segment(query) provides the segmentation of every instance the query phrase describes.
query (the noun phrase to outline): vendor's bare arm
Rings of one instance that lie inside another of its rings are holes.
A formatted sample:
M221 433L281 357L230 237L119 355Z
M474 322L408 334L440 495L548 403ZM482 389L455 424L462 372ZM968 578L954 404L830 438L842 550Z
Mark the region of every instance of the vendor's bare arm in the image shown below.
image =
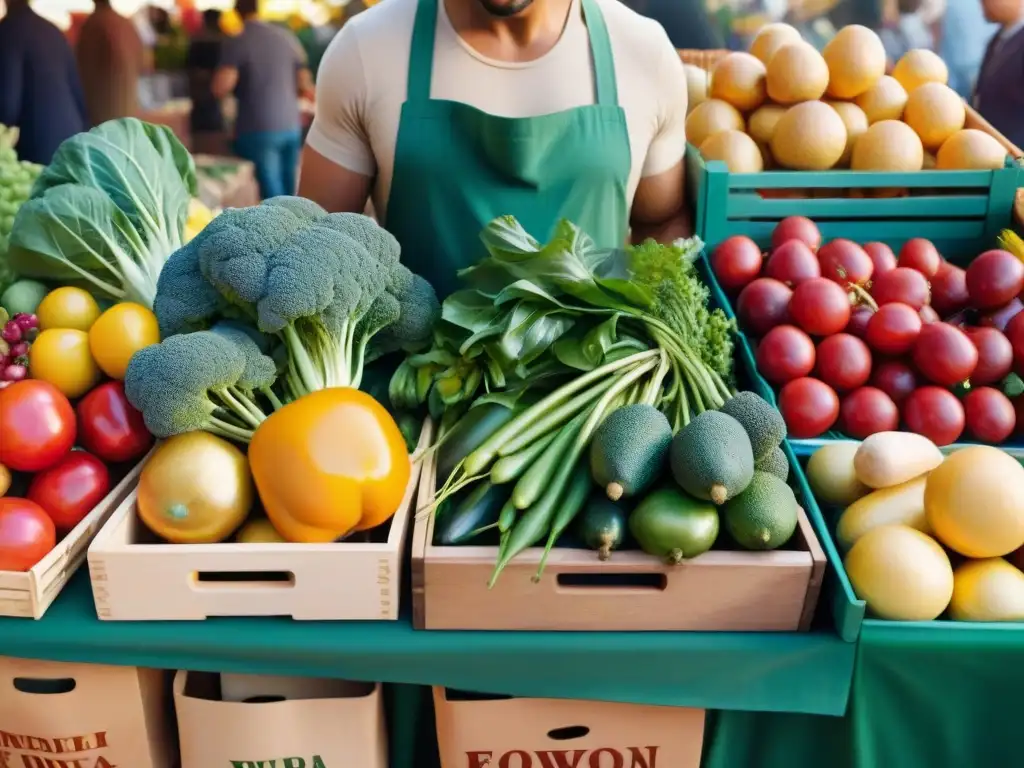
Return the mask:
M365 210L373 182L373 178L349 170L333 162L307 145L303 148L298 194L317 203L330 212L354 212L361 213Z
M689 237L693 234L692 222L685 204L684 164L681 160L676 166L660 174L641 179L634 200L631 216L631 239L635 244L651 237L664 244L682 237Z

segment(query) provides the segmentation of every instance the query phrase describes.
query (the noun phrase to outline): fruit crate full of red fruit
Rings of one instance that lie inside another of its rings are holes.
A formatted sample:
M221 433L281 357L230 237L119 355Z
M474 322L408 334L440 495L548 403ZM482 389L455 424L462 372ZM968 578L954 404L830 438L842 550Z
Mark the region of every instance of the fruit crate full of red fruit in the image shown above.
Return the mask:
M941 447L973 443L998 445L1016 456L1024 457L1024 320L1024 241L1007 229L991 242L978 242L963 251L943 241L917 237L902 241L874 240L868 227L857 241L845 238L825 239L814 222L802 217L789 217L778 224L766 240L756 241L738 234L709 249L708 256L716 296L738 319L740 354L748 355L786 420L795 453L806 454L826 442L839 439L862 439L873 433L898 429L923 434Z

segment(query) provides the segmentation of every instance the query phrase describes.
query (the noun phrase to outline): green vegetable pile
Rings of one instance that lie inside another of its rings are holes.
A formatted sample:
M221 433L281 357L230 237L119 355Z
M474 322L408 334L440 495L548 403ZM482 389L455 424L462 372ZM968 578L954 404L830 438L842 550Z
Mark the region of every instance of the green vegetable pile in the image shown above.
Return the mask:
M694 264L702 245L696 238L665 246L652 241L623 249L602 252L573 223L561 222L550 242L541 245L509 216L493 221L481 235L489 257L459 274L468 287L446 298L430 351L409 356L392 378L390 393L395 406L410 409L424 406L442 422L438 461L445 469L434 505L442 540L458 543L495 527L499 533L499 556L491 583L514 556L547 539L538 578L551 549L588 502L596 483L609 500L642 496L664 477L674 433L705 432L712 449L698 482L719 478L701 494L673 492L699 506L699 498L721 504L747 487L755 468L750 442L696 426L732 400L732 325L720 310L708 309L708 293ZM694 556L693 547L668 546L656 536L659 557ZM737 468L720 470L715 457L727 458L732 447L748 460ZM710 506L715 528L705 527L701 552L710 547L717 533L718 513ZM599 535L586 536L607 554L615 546ZM776 449L783 435L774 433L764 443ZM614 520L606 506L594 513L603 520ZM470 489L457 504L447 502Z
M398 241L367 216L345 213L329 214L310 200L284 196L270 199L258 206L225 211L170 257L160 275L153 304L163 342L138 351L131 359L125 379L126 396L142 413L148 429L159 438L201 429L245 444L269 413L308 393L331 387L360 387L365 364L391 352L411 352L428 347L441 308L430 284L401 265Z
M65 141L33 185L30 198L18 211L9 240L8 265L17 275L82 286L100 298L131 301L152 307L159 274L169 256L181 246L190 199L197 193L196 178L192 158L170 129L127 118L108 122Z
M42 170L42 166L26 161L19 160L15 148L18 138L19 129L0 125L0 295L17 277L8 265L6 256L7 242L13 227L15 215L24 202L29 199L32 186Z

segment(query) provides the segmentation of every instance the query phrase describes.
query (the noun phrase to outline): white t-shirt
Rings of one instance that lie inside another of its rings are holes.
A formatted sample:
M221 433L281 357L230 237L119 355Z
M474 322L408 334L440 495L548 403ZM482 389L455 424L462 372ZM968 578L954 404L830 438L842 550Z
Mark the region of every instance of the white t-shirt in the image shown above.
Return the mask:
M325 53L318 73L316 114L306 141L314 150L352 172L374 177L373 202L376 212L385 221L402 103L406 100L408 64L414 18L418 0L385 0L347 22ZM574 0L563 34L550 52L531 62L502 62L483 57L458 36L440 0L430 97L468 104L490 114L508 117L533 117L596 103L594 77L588 36L579 0ZM636 13L617 0L596 0L608 28L616 73L619 104L625 111L632 161L627 195L630 206L639 180L671 169L684 157L687 86L681 61L661 25Z

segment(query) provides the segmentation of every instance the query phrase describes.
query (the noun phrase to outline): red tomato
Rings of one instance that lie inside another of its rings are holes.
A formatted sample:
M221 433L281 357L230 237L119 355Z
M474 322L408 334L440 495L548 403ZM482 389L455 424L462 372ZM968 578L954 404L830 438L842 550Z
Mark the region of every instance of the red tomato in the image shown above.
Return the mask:
M882 362L876 366L870 380L871 385L883 391L899 406L918 386L918 381L914 370L904 362L896 360Z
M1006 336L995 328L987 327L967 328L966 333L978 351L978 362L970 378L973 386L982 386L995 383L1002 380L1011 370L1013 366L1013 348Z
M931 294L931 305L941 317L947 317L966 308L970 302L966 281L966 271L945 261L938 271L930 280Z
M67 398L54 385L38 380L22 380L0 390L0 463L16 471L35 472L53 465L66 455L74 444L76 433L74 412Z
M877 276L896 268L897 264L896 256L888 245L880 242L870 242L863 245L863 248L874 264L873 275Z
M744 288L737 299L736 310L741 327L756 336L762 336L772 328L787 321L788 315L788 307L793 291L782 282L769 278L758 278Z
M880 353L890 355L899 355L907 352L913 347L921 331L923 323L917 311L908 305L900 303L883 304L868 322L866 340L872 349Z
M913 238L905 243L900 252L898 266L917 270L927 278L932 278L938 273L943 262L942 257L931 241L923 238Z
M1024 263L1007 251L995 249L981 254L971 262L966 271L966 281L972 304L980 310L995 309L1008 303L1024 290Z
M925 386L914 391L902 404L902 417L909 431L928 437L938 446L947 445L956 441L963 432L965 421L965 411L959 400L948 390L934 386Z
M809 336L799 329L790 325L782 325L772 329L762 338L756 349L756 358L758 369L767 380L775 384L783 384L793 379L808 375L815 365L815 347Z
M868 347L862 340L848 333L841 333L826 338L819 343L816 357L817 377L837 391L842 392L858 388L867 382L871 372L872 358Z
M850 318L844 331L861 339L866 338L867 326L875 311L864 305L859 305L852 308Z
M836 283L824 278L815 278L802 283L795 288L789 304L790 315L799 327L812 335L819 336L826 336L841 332L848 324L851 312L850 300L845 290Z
M828 385L814 378L805 377L788 382L779 392L779 409L785 420L789 436L798 439L806 439L816 437L828 431L836 421L839 411L839 400L836 394Z
M795 239L787 241L774 250L769 257L765 265L765 276L778 280L790 286L795 286L807 280L822 276L819 262L814 253L804 242Z
M840 238L831 241L819 249L818 256L822 276L848 288L849 284L864 285L871 279L874 268L874 264L867 252L851 240Z
M878 276L873 282L871 289L871 295L879 305L890 303L905 303L918 310L929 302L929 285L927 279L918 271L902 267L897 268Z
M992 327L1005 332L1010 321L1024 310L1024 304L1016 297L1006 305L982 317L979 321L979 325L988 327Z
M735 293L739 291L758 276L762 267L762 256L760 248L750 238L743 236L732 236L723 241L713 252L711 258L712 270L724 290L730 293Z
M47 513L60 533L66 533L72 529L106 496L110 489L109 473L106 467L99 459L83 451L73 451L56 465L41 472L32 479L27 496Z
M801 240L813 251L817 251L821 244L822 237L817 227L810 219L800 216L790 216L780 221L773 231L771 239L772 248L776 248L785 242L794 239Z
M923 324L928 324L942 321L937 312L929 305L925 305L917 312Z
M1005 327L1005 335L1010 342L1013 350L1014 361L1018 369L1024 369L1024 311L1016 315L1009 321Z
M130 461L140 457L151 447L154 439L145 426L141 412L134 408L125 396L123 382L111 381L97 387L79 402L76 409L79 437L82 446L105 462L116 463Z
M56 544L56 534L54 525L43 509L30 500L13 497L1 497L0 502L0 571L26 572L48 554Z
M855 390L844 397L840 409L839 425L842 431L847 435L856 439L864 439L875 433L896 430L899 424L899 412L897 406L885 392L874 387L866 386Z
M965 418L968 432L979 442L998 444L1007 439L1014 431L1016 424L1016 413L1013 403L1000 391L991 387L979 387L970 391L964 399Z
M933 383L948 387L964 381L970 377L977 365L979 356L977 348L972 344L968 336L960 329L947 323L940 322L924 325L921 329L913 349L913 361L918 370Z

